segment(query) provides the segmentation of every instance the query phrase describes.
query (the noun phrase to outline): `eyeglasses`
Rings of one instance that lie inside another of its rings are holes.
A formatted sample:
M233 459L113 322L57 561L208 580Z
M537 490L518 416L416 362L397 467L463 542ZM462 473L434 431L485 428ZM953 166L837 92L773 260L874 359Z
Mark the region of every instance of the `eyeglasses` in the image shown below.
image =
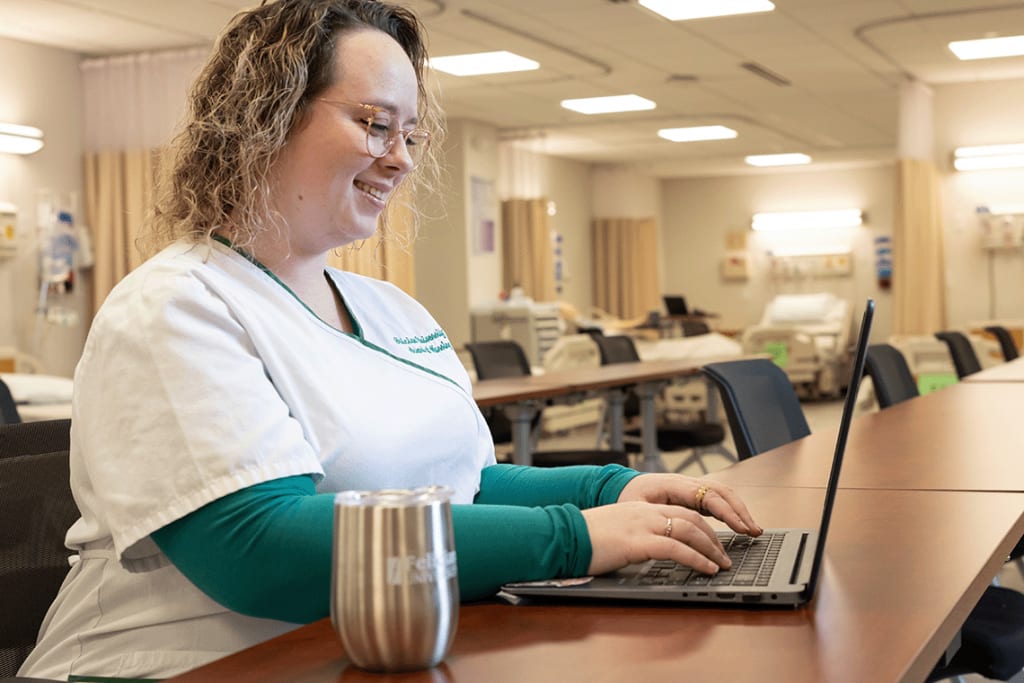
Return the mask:
M383 107L363 103L324 99L320 98L322 102L335 106L359 107L369 113L368 117L359 120L366 125L366 148L369 155L375 158L381 158L388 154L399 137L403 139L406 151L414 165L421 160L430 142L430 134L425 130L418 128L407 130L398 129L393 122L393 115Z

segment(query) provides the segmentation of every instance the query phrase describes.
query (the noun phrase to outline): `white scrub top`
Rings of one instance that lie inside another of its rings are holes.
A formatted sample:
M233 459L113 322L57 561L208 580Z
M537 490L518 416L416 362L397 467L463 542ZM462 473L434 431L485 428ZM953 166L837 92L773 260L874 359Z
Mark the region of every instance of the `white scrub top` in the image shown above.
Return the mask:
M225 609L194 587L155 546L150 533L216 499L261 482L294 475L312 474L319 492L444 484L455 490L454 503L470 503L478 488L481 469L495 462L490 432L473 400L470 380L443 330L422 306L391 284L334 269L328 271L357 325L356 334L346 334L324 323L268 272L219 242L209 247L176 243L142 265L115 287L95 318L75 374L72 422L71 483L82 516L67 533L67 545L80 554L43 624L40 641L20 674L59 679L71 674L122 677L162 677L179 673L294 628L294 624L244 616Z

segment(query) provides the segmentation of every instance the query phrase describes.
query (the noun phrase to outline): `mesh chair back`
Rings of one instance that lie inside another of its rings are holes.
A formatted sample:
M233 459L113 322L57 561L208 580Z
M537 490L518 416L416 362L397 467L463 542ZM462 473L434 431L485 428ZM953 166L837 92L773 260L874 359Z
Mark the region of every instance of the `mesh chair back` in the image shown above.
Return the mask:
M43 452L57 440L67 444L69 420L59 420L41 430L33 423L0 426L0 576L0 593L3 597L3 607L0 611L0 677L14 675L35 644L39 627L69 569L68 559L71 553L63 544L67 530L80 516L70 491L67 447L51 452ZM43 436L43 441L33 442L24 434L16 434L11 430L27 429ZM24 447L24 453L15 452L14 445Z
M16 424L22 422L16 406L15 400L7 384L0 378L0 424Z
M710 333L710 327L707 322L699 320L685 320L681 322L682 332L684 337L698 336Z
M1012 335L1004 326L988 326L983 329L995 336L1000 345L1003 356L1006 361L1010 361L1019 357L1019 353Z
M871 379L879 406L883 409L895 404L918 396L919 392L916 382L902 353L892 345L886 344L869 345L865 362L865 372Z
M967 336L962 333L954 331L938 331L934 336L945 343L948 348L956 370L958 378L962 379L981 370L981 366L976 354Z
M600 353L602 365L627 362L635 362L640 360L639 354L632 339L624 335L616 335L608 336L603 335L593 337L598 346Z
M467 343L466 347L471 355L478 379L490 379L531 375L530 365L524 350L517 342L510 340L496 340Z
M796 393L786 373L768 359L750 359L706 364L702 369L719 388L733 437L738 458L742 460L809 435L810 430Z

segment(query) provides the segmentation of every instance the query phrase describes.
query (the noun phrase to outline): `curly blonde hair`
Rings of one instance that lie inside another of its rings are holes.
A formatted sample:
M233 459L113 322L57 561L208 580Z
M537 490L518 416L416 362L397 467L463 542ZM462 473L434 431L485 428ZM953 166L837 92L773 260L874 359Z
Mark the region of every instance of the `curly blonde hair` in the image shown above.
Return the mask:
M439 177L438 153L443 133L442 115L424 79L427 59L425 34L417 17L405 8L373 0L265 0L260 7L240 13L226 27L190 93L185 122L164 156L149 228L140 240L140 248L148 255L181 238L196 242L209 241L217 228L230 227L233 242L241 247L251 243L256 235L271 227L286 228L270 209L269 170L291 132L306 117L309 105L340 76L334 69L335 43L347 32L369 28L380 30L396 40L410 59L417 77L420 126L432 135L425 156L403 182L413 191L393 194L410 198L435 186ZM390 202L382 217L381 230L387 233Z

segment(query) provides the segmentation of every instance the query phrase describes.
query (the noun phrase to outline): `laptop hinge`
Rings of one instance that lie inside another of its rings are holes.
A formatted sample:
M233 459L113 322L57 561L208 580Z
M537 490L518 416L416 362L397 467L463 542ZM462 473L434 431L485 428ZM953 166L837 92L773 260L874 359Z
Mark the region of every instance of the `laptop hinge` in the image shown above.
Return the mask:
M802 564L802 559L806 550L808 535L807 533L802 533L795 560L792 568L791 575L789 580L790 584L796 584Z

